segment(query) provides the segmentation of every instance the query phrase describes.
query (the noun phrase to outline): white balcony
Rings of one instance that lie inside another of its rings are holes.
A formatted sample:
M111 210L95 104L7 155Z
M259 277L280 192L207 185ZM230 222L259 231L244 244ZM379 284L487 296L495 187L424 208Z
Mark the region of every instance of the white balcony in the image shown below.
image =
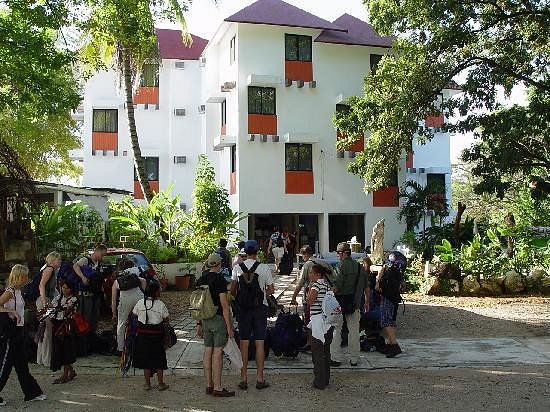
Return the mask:
M247 86L274 87L278 86L282 84L282 78L277 76L266 75L249 74L247 78Z

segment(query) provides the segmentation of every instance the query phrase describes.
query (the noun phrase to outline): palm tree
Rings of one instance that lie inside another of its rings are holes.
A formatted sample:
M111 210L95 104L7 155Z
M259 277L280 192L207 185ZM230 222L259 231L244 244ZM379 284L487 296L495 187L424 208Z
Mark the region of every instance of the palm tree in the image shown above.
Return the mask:
M144 63L160 63L154 24L156 18L160 17L179 22L182 29L182 42L189 45L191 41L184 19L183 13L188 10L188 2L179 0L86 0L85 3L88 7L80 24L83 30L85 45L82 50L82 59L85 69L95 71L114 67L117 71L120 86L125 96L129 133L134 156L134 167L146 201L151 202L154 195L148 183L144 161L141 153L135 121L133 94L138 86Z
M449 208L447 199L441 196L442 189L437 185L431 184L424 186L415 181L410 180L405 182L398 194L399 198L404 198L405 200L399 211L397 216L399 221L405 220L407 230L414 230L422 220L422 239L424 243L426 224L426 217L429 211L433 212L433 216L441 218L448 215Z

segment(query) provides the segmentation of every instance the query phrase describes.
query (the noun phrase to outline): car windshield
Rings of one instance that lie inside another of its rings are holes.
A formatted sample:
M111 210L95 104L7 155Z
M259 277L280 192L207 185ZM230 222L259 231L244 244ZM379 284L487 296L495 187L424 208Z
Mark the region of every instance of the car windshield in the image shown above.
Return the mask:
M144 269L149 268L150 264L147 258L143 254L139 253L133 253L118 253L110 254L106 255L103 259L103 265L111 266L111 267L115 268L122 259L126 259L132 261L136 267L140 267Z

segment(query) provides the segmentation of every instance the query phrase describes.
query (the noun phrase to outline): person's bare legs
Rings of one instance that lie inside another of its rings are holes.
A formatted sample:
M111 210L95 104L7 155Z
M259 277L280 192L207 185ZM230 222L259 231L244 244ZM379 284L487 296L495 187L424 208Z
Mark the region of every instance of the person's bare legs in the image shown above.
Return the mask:
M248 359L248 355L249 341L247 340L241 340L240 343L240 348L243 364L243 366L241 370L241 382L247 383L247 373Z
M384 330L388 338L388 344L393 345L397 344L396 331L396 329L397 328L388 326L389 327L384 328Z
M264 362L265 358L264 345L264 340L256 340L255 343L255 347L256 351L255 355L257 371L257 382L264 382Z
M209 347L205 347L204 349L203 364L203 368L205 377L207 384L207 388L211 388L215 386L214 385L212 373L212 360L213 348Z
M221 381L223 361L223 347L214 347L213 350L212 363L212 367L214 387L214 391L222 391Z
M144 369L144 374L145 382L144 389L149 390L151 387L151 370L149 369Z

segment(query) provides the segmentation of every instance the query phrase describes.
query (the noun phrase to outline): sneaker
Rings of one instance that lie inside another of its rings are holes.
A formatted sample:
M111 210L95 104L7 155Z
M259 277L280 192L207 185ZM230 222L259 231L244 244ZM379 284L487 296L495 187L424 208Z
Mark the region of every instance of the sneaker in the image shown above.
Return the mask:
M390 349L388 351L386 355L387 358L393 358L397 355L402 353L402 350L401 350L399 345L397 344L393 345L392 345Z
M47 396L44 394L42 394L30 400L30 402L37 401L43 401L47 399Z
M7 404L7 403L1 396L0 398L0 406L6 406Z
M341 362L333 360L330 361L330 366L333 367L337 367L341 366Z

